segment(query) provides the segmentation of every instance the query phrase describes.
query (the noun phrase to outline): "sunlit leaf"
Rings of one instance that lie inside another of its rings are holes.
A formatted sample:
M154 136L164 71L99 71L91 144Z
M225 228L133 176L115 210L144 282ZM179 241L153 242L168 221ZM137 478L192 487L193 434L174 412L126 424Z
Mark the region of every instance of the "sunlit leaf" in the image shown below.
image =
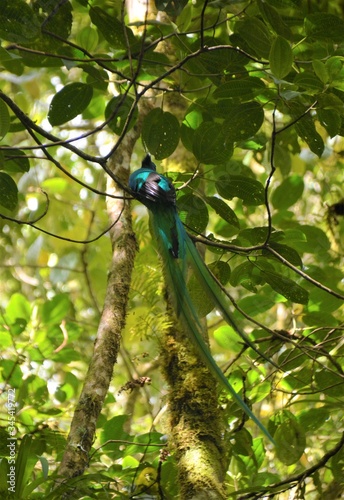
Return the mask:
M287 245L274 242L270 242L269 245L272 248L276 251L277 251L279 255L285 259L290 263L296 266L302 266L302 260L299 254L295 249L290 246ZM263 252L267 257L276 258L275 256L268 251Z
M283 180L283 181L273 192L271 197L271 201L273 205L276 209L283 210L287 209L298 201L301 197L304 189L304 185L303 178L297 175L292 175Z
M135 43L135 38L131 29L123 25L122 22L102 9L98 6L91 6L89 12L92 23L97 27L109 44L117 50L122 49L127 49L129 44Z
M23 294L19 293L14 293L11 297L9 302L6 308L6 316L7 320L11 325L15 320L20 318L25 320L27 323L30 319L31 315L31 307L30 303Z
M9 129L10 125L10 116L8 108L6 104L1 100L0 101L0 140L6 135Z
M11 211L15 210L18 202L18 189L16 184L12 178L7 174L3 172L0 172L0 205Z
M238 99L242 101L250 100L260 93L261 93L265 86L264 82L260 79L255 77L251 77L244 79L233 79L219 86L214 92L214 98L219 99L227 99L236 100L236 104Z
M142 127L142 139L148 151L158 160L164 159L172 154L176 148L178 144L180 136L180 128L178 120L174 115L159 108L154 108L145 118Z
M232 225L236 227L239 227L239 222L238 218L233 210L221 199L217 197L208 197L207 196L206 201L215 211L215 212L227 222Z
M313 432L320 428L330 417L329 411L325 407L319 408L313 408L307 409L301 412L298 417L299 424L305 429L306 432Z
M274 7L267 2L263 0L258 0L257 4L262 15L264 19L277 34L280 35L288 40L292 38L292 33L289 27L283 19L283 18Z
M195 230L197 232L202 233L206 229L209 219L208 209L206 205L202 199L198 196L191 194L187 194L178 198L178 202L177 203L180 217L185 224L191 229Z
M291 47L288 41L284 38L280 36L277 36L272 43L269 55L270 68L273 75L280 79L281 79L288 75L292 68L293 59L293 55Z
M67 294L58 294L53 299L48 301L43 304L41 313L42 315L42 321L46 324L60 323L64 319L71 309L71 305L70 300Z
M238 334L234 331L232 327L225 325L227 326L222 326L216 329L213 334L216 341L221 347L232 352L240 352L242 347L238 341Z
M316 130L314 123L310 115L308 114L304 116L295 123L295 127L297 131L300 136L308 145L311 151L320 158L324 150L324 143L322 138Z
M282 295L289 300L301 304L307 304L309 297L308 291L290 279L278 273L270 271L264 270L262 273L266 281L274 290Z
M254 101L231 107L228 117L224 122L222 129L227 141L241 141L249 138L258 132L262 125L264 120L264 112L262 107Z
M290 421L284 422L278 427L274 437L276 444L276 452L279 459L286 465L291 465L296 463L301 457L306 446L306 440L304 430L296 420L292 419Z
M235 197L242 199L245 205L260 205L264 203L264 194L265 196L264 186L256 180L252 178L239 175L229 175L220 177L216 182L216 187L218 192L223 198L232 200Z
M233 144L230 140L228 141L223 133L223 128L220 124L212 122L203 122L196 130L193 136L193 153L199 162L207 164L219 164L229 160L233 153Z
M105 110L105 119L107 120L111 119L108 124L112 131L118 135L120 135L122 132L126 123L129 118L129 113L131 113L130 119L127 125L127 132L134 126L138 116L138 109L133 107L134 101L135 100L128 96L116 96L111 99L108 103ZM150 149L150 153L154 154L154 150Z
M8 172L13 172L11 173L20 172L28 172L30 168L30 163L28 158L25 152L19 149L15 149L11 150L6 150L4 157L4 161L3 166L0 167Z
M60 125L71 120L84 111L90 103L93 94L93 90L91 85L80 83L72 83L67 85L54 96L51 102L48 115L49 122L54 126Z
M309 71L304 71L304 72L297 74L294 80L295 85L303 89L307 89L312 92L317 93L321 92L323 90L324 86L323 82L313 73Z
M336 15L320 12L315 12L317 13L308 14L305 18L304 24L306 33L308 37L315 39L330 39L336 42L342 42L344 39L344 21Z
M155 3L157 10L161 11L165 11L168 15L173 16L179 16L182 11L187 4L189 0L155 0Z
M2 0L1 4L0 19L0 36L2 39L16 43L25 43L29 42L37 36L40 28L40 24L32 8L23 0Z
M272 38L270 33L266 25L257 17L246 17L242 22L238 23L238 29L239 33L244 39L252 50L260 56L268 60L271 44Z

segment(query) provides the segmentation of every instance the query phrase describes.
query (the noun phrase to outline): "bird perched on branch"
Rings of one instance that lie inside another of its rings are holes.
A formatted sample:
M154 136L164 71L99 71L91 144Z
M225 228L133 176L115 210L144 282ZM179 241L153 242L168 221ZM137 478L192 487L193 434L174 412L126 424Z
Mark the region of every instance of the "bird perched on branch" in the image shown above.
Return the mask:
M157 241L159 253L162 261L165 277L176 315L180 322L183 329L193 344L199 356L219 383L229 392L238 404L273 443L273 439L267 430L255 416L247 405L236 392L216 363L203 337L204 330L192 301L187 286L186 275L189 264L214 305L219 311L225 320L242 338L246 344L255 350L258 354L267 359L237 326L228 311L228 305L225 296L198 252L194 244L188 235L177 212L175 188L168 178L156 172L156 167L148 153L142 162L142 167L132 173L129 179L129 185L134 197L147 207L150 213L152 230Z

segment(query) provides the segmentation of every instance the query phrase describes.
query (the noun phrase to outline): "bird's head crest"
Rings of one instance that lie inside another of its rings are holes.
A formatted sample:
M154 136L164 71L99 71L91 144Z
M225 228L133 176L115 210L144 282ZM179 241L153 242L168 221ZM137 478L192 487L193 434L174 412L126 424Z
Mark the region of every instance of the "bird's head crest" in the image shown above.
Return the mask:
M141 165L141 168L152 169L150 170L156 171L156 165L152 162L150 154L147 154L144 158Z

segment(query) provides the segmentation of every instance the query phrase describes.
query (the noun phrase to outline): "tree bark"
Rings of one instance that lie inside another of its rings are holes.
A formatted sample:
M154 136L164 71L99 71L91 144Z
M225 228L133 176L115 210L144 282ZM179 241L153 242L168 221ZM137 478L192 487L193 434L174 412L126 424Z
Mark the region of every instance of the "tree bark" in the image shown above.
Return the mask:
M172 318L172 324L162 342L161 354L162 360L162 369L170 387L167 404L169 409L170 445L175 454L178 471L180 490L180 496L183 500L194 499L223 499L227 498L224 485L225 473L228 464L227 457L228 453L224 446L224 423L218 403L218 395L214 379L195 353L192 345L180 329L169 306L168 311Z
M71 425L66 448L58 472L64 479L81 475L88 466L89 452L95 437L97 419L100 413L112 378L113 368L117 360L121 339L121 333L125 325L126 309L131 277L137 246L131 223L130 203L122 198L108 198L107 203L107 210L110 222L115 224L110 232L112 251L112 259L109 270L105 300L94 346L94 350L79 401L75 410ZM135 144L139 135L138 128L134 128L123 140L115 155L110 161L109 167L124 185L128 183L131 155ZM122 197L123 193L109 177L107 184L107 192Z

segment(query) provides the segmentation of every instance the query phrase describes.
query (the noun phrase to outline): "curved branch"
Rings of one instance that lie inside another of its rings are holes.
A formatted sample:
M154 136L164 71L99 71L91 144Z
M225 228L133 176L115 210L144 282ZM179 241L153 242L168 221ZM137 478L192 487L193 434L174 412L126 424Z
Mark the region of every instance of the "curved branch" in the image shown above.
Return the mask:
M281 263L292 270L303 278L307 281L311 283L318 288L344 301L344 295L324 285L310 276L306 273L292 264L274 249L267 243L261 245L257 245L249 247L240 247L236 245L227 244L222 241L214 241L202 235L201 237L199 236L189 235L192 240L196 243L200 243L217 248L219 248L230 251L237 254L251 254L249 253L265 250L269 252L275 256Z
M33 223L28 221L24 221L10 217L0 213L0 218L11 221L20 225L27 225L32 227L43 233L53 237L57 239L74 243L81 244L88 244L98 240L105 234L113 228L121 217L122 213L120 213L118 219L114 221L111 225L95 237L91 239L81 240L76 240L69 238L60 236L54 233L52 233L44 229L37 226ZM39 220L43 217L40 216Z
M45 195L46 199L46 206L43 213L35 219L32 221L22 221L5 215L0 213L0 218L5 219L3 220L8 220L15 223L24 225L25 224L29 225L33 225L43 219L48 212L50 203L48 195L44 190L40 188L41 192Z
M307 281L311 283L318 288L344 301L344 295L340 294L340 293L335 291L324 285L307 274L292 264L281 255L268 244L266 244L263 248L272 254L281 262L287 267L294 271L295 273L299 275Z
M328 452L314 465L302 472L279 482L273 484L268 487L261 489L259 493L251 492L237 497L238 500L257 499L261 498L267 494L272 494L276 495L282 486L288 485L288 490L296 486L296 484L303 482L307 478L326 465L329 460L334 456L343 448L344 444L344 433L342 433L342 436L339 442Z

